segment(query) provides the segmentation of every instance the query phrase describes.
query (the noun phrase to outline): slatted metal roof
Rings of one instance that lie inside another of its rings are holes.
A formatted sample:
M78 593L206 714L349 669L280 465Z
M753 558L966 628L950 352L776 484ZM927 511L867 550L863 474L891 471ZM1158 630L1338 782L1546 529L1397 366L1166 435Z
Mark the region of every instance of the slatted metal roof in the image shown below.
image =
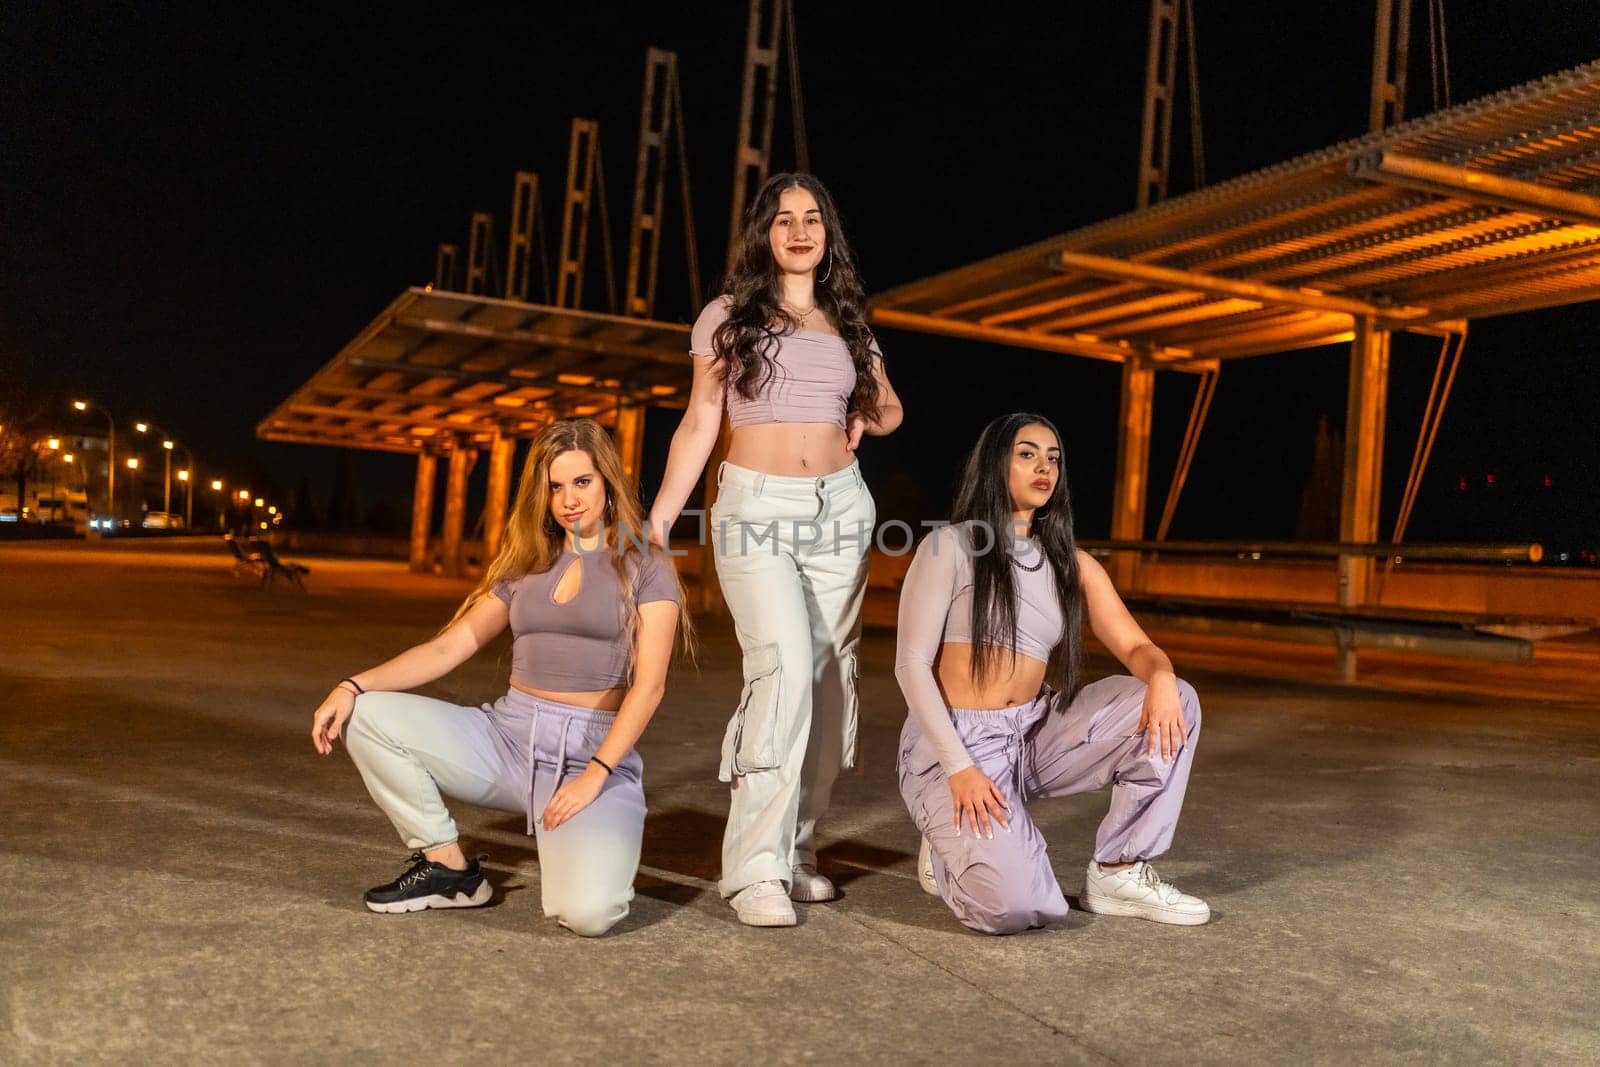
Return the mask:
M681 408L687 401L691 376L687 326L545 306L424 288L407 289L340 352L261 421L256 434L262 439L411 453L451 450L459 440L480 447L495 434L527 438L556 418L589 416L610 424L621 404Z
M1179 367L1332 343L1352 337L1353 316L1372 316L1380 327L1438 332L1465 320L1600 298L1600 67L1598 61L1177 198L882 293L872 301L873 320L885 325L1118 361L1134 356Z

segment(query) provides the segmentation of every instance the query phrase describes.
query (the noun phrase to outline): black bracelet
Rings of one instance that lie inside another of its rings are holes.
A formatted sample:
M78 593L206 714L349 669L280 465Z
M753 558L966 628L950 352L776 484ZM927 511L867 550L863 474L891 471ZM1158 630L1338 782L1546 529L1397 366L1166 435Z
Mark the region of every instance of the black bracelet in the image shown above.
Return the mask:
M347 682L355 689L357 695L363 695L366 691L350 677L341 678L338 684L341 685Z
M606 763L597 756L591 756L590 760L606 769L608 776L613 775L615 772L613 767Z

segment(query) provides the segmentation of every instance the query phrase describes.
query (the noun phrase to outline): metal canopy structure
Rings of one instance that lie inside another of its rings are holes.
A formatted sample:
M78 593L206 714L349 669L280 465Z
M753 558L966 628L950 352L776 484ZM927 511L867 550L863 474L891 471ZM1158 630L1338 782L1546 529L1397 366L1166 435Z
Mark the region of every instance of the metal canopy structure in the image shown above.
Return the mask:
M691 380L686 326L423 288L407 289L321 369L262 420L256 431L262 439L410 453L446 454L458 448L486 447L496 437L529 438L554 419L587 415L611 426L628 407L683 407Z
M1288 161L1280 165L882 293L872 301L873 320L884 325L1148 366L1200 369L1217 361L1350 341L1361 318L1378 330L1447 331L1463 320L1600 299L1600 61Z
M1156 370L1180 369L1204 374L1157 539L1165 534L1221 361L1352 341L1339 537L1347 545L1377 542L1391 333L1416 330L1455 338L1457 355L1469 320L1600 299L1600 62L1594 62L1473 102L1397 125L1295 160L888 291L871 302L873 321L883 325L1118 362L1122 367L1117 468L1111 520L1113 578L1126 592L1140 590ZM1397 62L1403 71L1406 3L1379 0L1372 118L1379 124L1404 91L1389 75L1387 20L1400 11ZM1339 556L1338 602L1346 607L1367 603L1374 588L1374 561L1352 552ZM1152 159L1150 101L1170 100L1170 46L1162 82L1159 50L1153 44L1146 88L1146 133L1140 202L1145 204ZM1152 0L1151 41L1165 40L1176 12L1169 0ZM1427 442L1420 438L1411 481L1419 476Z
M481 524L486 556L497 551L507 518L516 444L558 418L589 416L613 429L627 474L636 479L642 454L644 413L650 407L683 407L691 384L687 326L427 288L409 288L314 375L263 419L256 429L261 439L407 453L418 457L409 554L413 571L432 570L431 533L437 459L449 459L439 566L450 577L464 574L467 483L480 451L489 452L488 488Z

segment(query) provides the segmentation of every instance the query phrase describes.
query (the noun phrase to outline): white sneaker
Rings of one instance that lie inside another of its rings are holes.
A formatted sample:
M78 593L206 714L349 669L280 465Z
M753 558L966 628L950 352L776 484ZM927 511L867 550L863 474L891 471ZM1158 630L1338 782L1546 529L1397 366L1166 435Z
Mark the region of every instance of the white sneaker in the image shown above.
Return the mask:
M930 842L924 835L921 839L917 861L917 874L919 883L924 892L937 897L941 895L934 872L933 859Z
M791 900L801 902L821 902L833 900L838 896L836 886L827 877L820 875L813 864L798 864L793 869L789 895Z
M1210 909L1203 900L1183 893L1170 884L1162 881L1149 863L1141 861L1120 869L1105 869L1092 860L1088 867L1082 902L1084 909L1095 914L1132 916L1162 923L1180 925L1202 925L1210 919Z
M762 927L796 926L797 918L792 904L780 881L770 880L754 883L735 894L730 901L740 921L746 925Z

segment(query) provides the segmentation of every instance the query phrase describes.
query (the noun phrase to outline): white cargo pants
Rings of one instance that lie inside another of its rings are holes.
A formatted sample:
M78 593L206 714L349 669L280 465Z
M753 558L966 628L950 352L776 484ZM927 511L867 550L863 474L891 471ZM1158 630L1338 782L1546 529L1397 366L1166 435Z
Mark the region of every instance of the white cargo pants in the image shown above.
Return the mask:
M743 653L743 689L722 746L720 778L733 784L730 811L724 839L720 891L725 898L758 881L774 880L789 884L794 865L815 862L815 824L825 811L839 770L854 765L857 726L856 661L862 603L876 511L857 464L821 478L776 477L724 462L718 472L719 492L711 513L710 533L720 583Z

